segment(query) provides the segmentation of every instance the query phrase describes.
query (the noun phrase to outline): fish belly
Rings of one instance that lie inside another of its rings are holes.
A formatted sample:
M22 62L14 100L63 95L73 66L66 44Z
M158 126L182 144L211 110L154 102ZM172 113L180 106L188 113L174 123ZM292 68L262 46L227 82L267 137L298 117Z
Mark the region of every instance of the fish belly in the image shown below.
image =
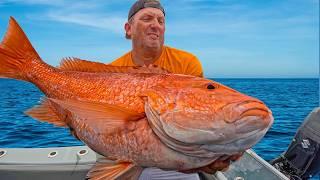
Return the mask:
M146 118L144 118L122 129L109 134L102 135L92 134L87 130L77 135L91 148L95 151L112 160L115 160L119 162L132 162L137 165L143 167L156 167L168 170L186 170L205 166L216 160L219 157L205 158L189 156L178 152L166 146L155 134L150 127Z

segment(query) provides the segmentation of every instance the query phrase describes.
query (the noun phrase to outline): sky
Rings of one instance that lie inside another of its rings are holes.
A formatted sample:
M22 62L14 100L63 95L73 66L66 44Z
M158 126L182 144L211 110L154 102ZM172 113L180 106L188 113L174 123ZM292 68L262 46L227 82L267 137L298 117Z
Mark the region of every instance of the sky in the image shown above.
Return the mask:
M319 0L234 0L161 0L166 12L166 25L165 44L169 46L187 51L197 56L202 64L205 76L211 78L313 78L319 76ZM43 60L49 64L56 66L63 57L76 57L89 60L109 63L131 50L131 41L125 39L124 27L129 9L135 0L0 0L0 38L4 36L10 15L14 17L22 27Z

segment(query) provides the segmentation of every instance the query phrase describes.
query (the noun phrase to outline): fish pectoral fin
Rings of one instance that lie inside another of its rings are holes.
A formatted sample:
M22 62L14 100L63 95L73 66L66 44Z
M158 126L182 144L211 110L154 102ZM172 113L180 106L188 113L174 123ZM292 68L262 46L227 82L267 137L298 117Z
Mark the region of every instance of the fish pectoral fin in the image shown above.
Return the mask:
M132 163L126 162L119 163L113 162L105 158L101 159L91 168L87 175L87 178L91 180L116 179L128 179L137 180L140 175L143 169L142 167L137 166Z
M94 116L98 116L94 118L101 118L111 120L124 120L128 121L141 119L141 118L145 117L145 113L138 113L125 108L120 107L115 105L111 105L106 103L92 102L87 101L71 100L61 100L49 98L50 101L57 105L61 108L79 116L89 117Z
M58 68L65 71L73 71L88 72L115 73L151 73L158 74L169 73L169 71L155 65L151 65L147 67L143 67L125 66L115 66L98 62L95 62L81 59L72 57L73 58L69 57L68 58L64 58L62 59Z
M90 102L85 101L69 100L61 100L53 99L49 98L50 102L58 109L62 109L58 112L65 112L69 115L68 117L68 121L73 118L80 119L86 124L90 123L91 128L96 129L97 133L101 134L112 133L113 130L120 129L132 126L132 122L139 120L145 117L145 113L137 113L124 108L104 103ZM86 127L80 126L82 127L78 127L78 131Z
M32 108L26 111L25 113L35 119L46 122L51 123L57 126L61 126L66 127L67 125L63 118L59 117L58 114L57 110L55 108L47 98L43 98L41 101L40 105L35 106Z

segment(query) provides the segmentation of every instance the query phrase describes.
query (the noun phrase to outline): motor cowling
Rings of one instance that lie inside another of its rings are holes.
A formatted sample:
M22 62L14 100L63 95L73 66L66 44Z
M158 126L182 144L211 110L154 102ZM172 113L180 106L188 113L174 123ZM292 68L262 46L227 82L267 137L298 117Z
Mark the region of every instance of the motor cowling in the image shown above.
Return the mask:
M296 179L298 180L303 179L307 179L313 176L319 175L320 171L320 106L311 112L306 118L302 124L299 128L296 134L288 148L281 156L269 162L276 168L291 179Z

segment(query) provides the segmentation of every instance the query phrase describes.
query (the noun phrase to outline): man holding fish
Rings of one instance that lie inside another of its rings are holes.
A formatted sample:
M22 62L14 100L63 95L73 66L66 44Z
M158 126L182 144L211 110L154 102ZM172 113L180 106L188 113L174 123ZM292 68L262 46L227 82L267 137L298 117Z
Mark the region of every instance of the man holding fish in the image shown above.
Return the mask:
M201 77L203 77L203 73L201 65L197 57L190 53L170 47L164 45L165 21L165 11L159 0L137 0L132 6L128 14L128 22L126 22L124 27L126 34L125 33L127 39L131 39L132 43L132 50L114 61L111 64L115 66L143 66L156 65L173 73L191 75ZM199 179L197 174L186 174L161 170L159 169L149 168L144 170L140 179L149 179L153 178L157 180L157 176L167 179ZM213 173L218 170L227 169L231 160L236 160L242 156L239 154L222 160L218 160L211 164L202 168L196 169L193 172L200 171L208 173Z
M43 61L15 19L11 16L7 31L0 45L0 78L10 78L30 82L42 91L45 96L39 104L27 111L28 115L43 122L69 128L75 136L96 152L104 156L96 162L86 176L90 179L126 179L130 178L193 179L199 179L198 174L185 175L173 171L188 173L201 171L211 173L226 168L232 160L236 160L241 153L255 145L265 134L272 124L273 120L272 112L262 101L239 92L212 80L203 78L200 64L196 58L188 53L164 46L164 11L159 2L153 0L149 1L138 1L129 15L129 21L125 26L127 37L132 39L133 50L110 65L75 58L62 61L59 67L53 67ZM152 63L165 69L150 67L135 67L139 65L151 65ZM143 170L149 167L156 167L170 172L166 172L155 169Z

